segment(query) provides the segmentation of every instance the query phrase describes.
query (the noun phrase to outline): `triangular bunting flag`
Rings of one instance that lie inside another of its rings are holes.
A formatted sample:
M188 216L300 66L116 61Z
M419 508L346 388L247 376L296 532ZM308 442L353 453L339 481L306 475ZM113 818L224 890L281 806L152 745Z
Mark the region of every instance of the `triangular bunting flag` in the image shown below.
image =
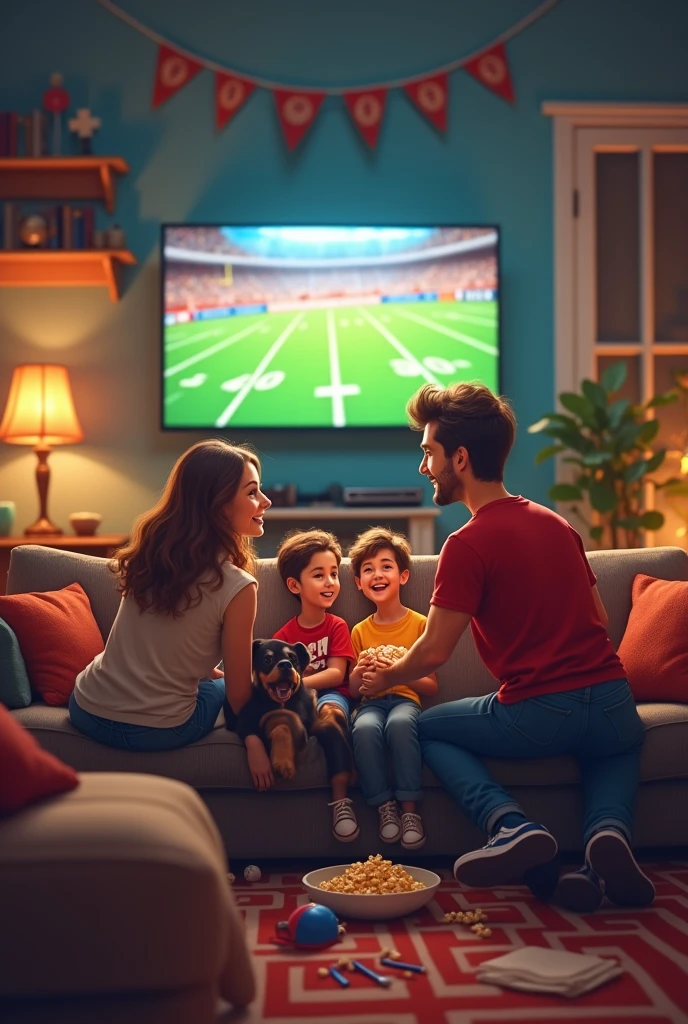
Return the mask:
M436 127L441 131L446 131L447 123L448 99L448 77L445 72L410 84L404 87L407 94L415 105L428 119Z
M287 90L274 90L274 94L278 115L288 148L292 150L297 146L312 124L325 97L325 93L306 93Z
M500 43L483 52L463 65L464 69L483 85L507 101L513 104L515 97L506 52L504 45Z
M221 72L216 72L215 79L215 103L216 125L218 130L222 129L226 124L236 113L255 89L254 84L238 77Z
M159 46L152 104L154 108L158 107L185 85L202 69L203 65L164 44Z
M386 89L374 89L362 91L344 93L344 99L351 117L365 142L373 149L376 147L384 113L386 98Z

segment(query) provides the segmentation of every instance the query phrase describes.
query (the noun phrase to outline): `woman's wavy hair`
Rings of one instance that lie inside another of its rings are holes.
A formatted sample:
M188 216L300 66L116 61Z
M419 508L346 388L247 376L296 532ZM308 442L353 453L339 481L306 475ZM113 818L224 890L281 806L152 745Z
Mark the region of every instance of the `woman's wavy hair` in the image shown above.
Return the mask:
M246 464L253 464L260 475L260 462L254 452L221 439L208 439L195 444L178 459L169 476L161 498L154 507L136 520L131 541L115 553L113 570L119 577L119 586L123 596L132 596L141 610L178 616L202 601L201 585L219 589L223 582L222 564L227 561L252 573L255 569L255 557L251 540L234 532L227 516L227 505L236 497Z

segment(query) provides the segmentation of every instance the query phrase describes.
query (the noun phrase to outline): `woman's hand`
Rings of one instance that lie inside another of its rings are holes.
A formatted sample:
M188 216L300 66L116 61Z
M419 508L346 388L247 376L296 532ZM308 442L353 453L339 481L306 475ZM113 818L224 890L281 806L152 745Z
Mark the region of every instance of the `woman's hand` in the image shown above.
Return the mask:
M275 781L271 763L263 742L256 736L247 736L245 742L248 764L255 787L260 791L264 791L272 787Z

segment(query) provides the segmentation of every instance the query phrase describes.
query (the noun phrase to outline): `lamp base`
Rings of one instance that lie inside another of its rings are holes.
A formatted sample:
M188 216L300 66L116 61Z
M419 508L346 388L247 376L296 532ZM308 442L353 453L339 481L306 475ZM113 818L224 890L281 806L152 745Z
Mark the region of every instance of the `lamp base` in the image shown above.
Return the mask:
M46 517L41 517L33 524L24 530L24 536L58 536L63 534L62 529L55 525Z

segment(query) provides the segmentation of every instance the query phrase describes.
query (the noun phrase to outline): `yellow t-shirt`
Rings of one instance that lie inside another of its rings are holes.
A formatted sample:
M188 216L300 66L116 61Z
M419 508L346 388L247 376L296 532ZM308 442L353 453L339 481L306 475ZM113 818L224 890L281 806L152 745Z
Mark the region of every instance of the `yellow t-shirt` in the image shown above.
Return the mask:
M373 621L373 614L354 626L351 632L352 645L357 658L364 649L384 645L404 646L409 650L425 629L427 617L409 608L401 619L391 624L378 624ZM372 699L393 693L413 700L420 705L420 697L416 692L401 684L383 691L372 698L362 698L363 700Z

